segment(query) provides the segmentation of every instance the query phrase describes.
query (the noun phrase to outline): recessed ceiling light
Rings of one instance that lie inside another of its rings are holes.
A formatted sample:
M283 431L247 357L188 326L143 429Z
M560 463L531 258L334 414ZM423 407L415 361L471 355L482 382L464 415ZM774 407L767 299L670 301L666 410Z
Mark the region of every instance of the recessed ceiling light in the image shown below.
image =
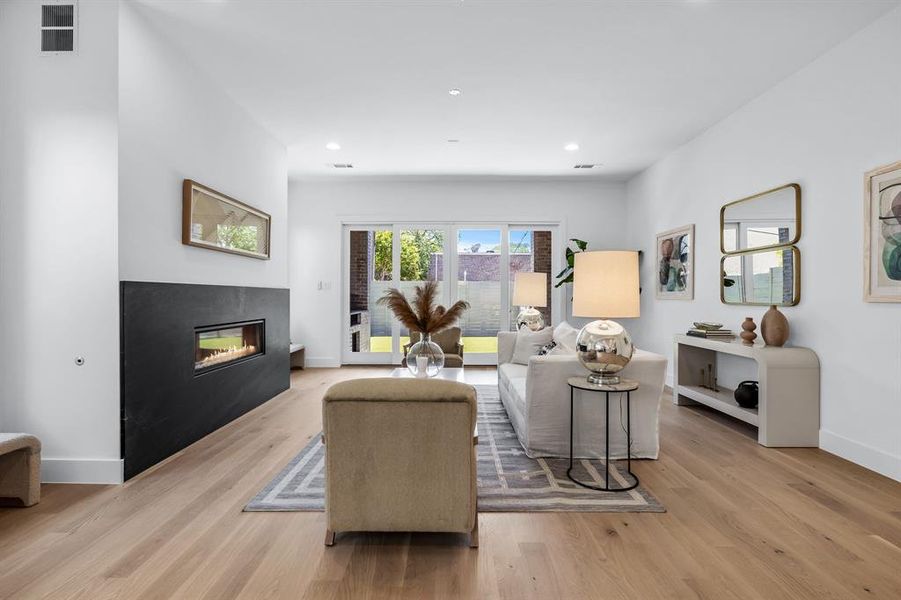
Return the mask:
M576 151L579 149L579 145L576 143L569 143L564 146L564 150L569 151L571 152Z
M458 96L462 93L460 89L458 88L453 88L448 91L448 93L452 96Z
M334 151L342 149L341 148L341 147L338 143L334 142L330 142L325 145L326 149Z

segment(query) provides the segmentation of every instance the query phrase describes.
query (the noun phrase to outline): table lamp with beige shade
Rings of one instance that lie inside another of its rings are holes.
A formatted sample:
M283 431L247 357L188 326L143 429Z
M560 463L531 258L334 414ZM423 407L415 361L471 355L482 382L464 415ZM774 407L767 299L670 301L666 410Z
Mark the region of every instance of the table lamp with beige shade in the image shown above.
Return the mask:
M514 288L512 300L512 305L521 307L521 311L517 317L516 324L517 330L524 324L529 330L536 331L542 329L544 325L543 317L535 307L547 307L547 273L517 272L514 277Z
M617 374L630 362L633 351L632 338L626 329L611 318L631 318L640 317L638 251L590 251L575 254L573 290L573 316L602 318L588 324L580 330L577 340L577 353L580 361L590 372L588 382L599 385L613 385L621 382Z

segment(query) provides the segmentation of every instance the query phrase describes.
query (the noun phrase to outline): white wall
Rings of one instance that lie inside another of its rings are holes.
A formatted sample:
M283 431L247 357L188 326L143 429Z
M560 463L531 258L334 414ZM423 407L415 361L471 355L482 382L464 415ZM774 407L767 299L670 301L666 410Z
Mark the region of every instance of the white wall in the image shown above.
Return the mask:
M194 67L144 17L139 6L123 2L120 11L119 165L120 225L119 263L121 279L152 281L274 287L288 287L287 224L287 149ZM190 178L271 214L271 260L265 261L186 246L181 243L182 181Z
M309 180L291 181L289 185L289 226L292 340L306 344L307 362L313 366L333 366L339 364L341 355L341 219L371 218L377 223L397 220L433 222L484 220L489 222L534 221L562 221L558 243L563 246L568 238L575 237L589 241L589 249L620 248L625 244L625 190L623 185L536 179L450 179L412 180L375 179L348 181ZM317 290L318 281L330 284L329 289Z
M80 42L77 55L41 56L39 50L40 3L28 1L0 3L0 328L4 339L0 347L0 431L23 431L35 434L43 441L44 481L120 482L119 437L117 212L117 2L81 1L79 6ZM75 356L85 357L85 366L75 366Z
M813 348L821 360L821 447L901 481L901 305L871 304L862 301L863 172L901 158L901 80L896 75L901 64L901 9L896 9L636 177L628 185L629 224L633 243L649 253L642 272L644 286L653 289L654 233L689 223L696 223L696 298L694 302L657 301L651 293L642 295L642 317L633 332L641 346L672 357L672 334L682 332L696 319L720 320L735 330L749 314L759 323L765 309L757 307L726 307L719 302L718 216L721 204L789 182L798 182L802 188L803 231L801 240L802 298L798 307L783 309L792 327L790 343Z

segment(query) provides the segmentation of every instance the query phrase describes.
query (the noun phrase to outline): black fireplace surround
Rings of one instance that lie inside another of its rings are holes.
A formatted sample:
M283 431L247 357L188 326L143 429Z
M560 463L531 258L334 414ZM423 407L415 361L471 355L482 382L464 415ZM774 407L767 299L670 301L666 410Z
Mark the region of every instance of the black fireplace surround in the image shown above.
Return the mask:
M122 281L120 285L121 303L121 444L125 478L130 478L265 402L289 387L289 290L283 289Z

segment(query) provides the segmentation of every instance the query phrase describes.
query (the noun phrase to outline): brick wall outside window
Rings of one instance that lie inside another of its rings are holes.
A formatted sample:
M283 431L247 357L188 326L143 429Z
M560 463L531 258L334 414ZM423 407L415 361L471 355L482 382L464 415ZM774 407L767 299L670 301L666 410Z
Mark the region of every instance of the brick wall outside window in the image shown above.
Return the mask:
M369 310L370 253L372 246L372 233L367 231L350 231L350 279L349 283L350 297L350 310Z

